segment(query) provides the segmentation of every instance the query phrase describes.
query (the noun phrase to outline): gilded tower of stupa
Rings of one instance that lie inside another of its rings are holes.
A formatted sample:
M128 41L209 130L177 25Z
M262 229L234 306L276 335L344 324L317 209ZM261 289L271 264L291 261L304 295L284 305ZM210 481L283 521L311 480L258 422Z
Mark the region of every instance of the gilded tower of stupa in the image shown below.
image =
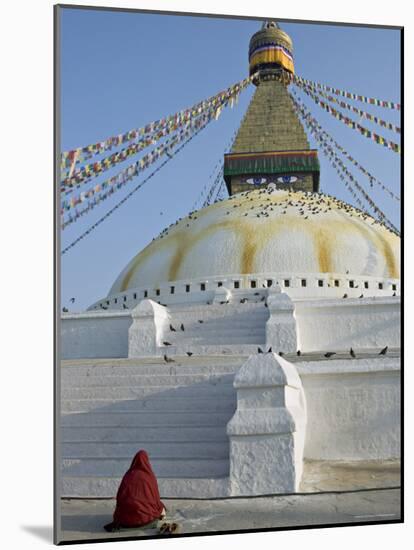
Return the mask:
M242 123L230 154L225 155L224 176L230 196L245 190L267 187L270 183L274 183L276 188L306 191L319 191L319 164L317 151L311 149L304 129L294 110L293 104L287 89L290 81L289 75L294 72L292 39L274 22L265 22L260 30L252 36L249 46L249 67L250 75L255 75L254 81L256 90Z

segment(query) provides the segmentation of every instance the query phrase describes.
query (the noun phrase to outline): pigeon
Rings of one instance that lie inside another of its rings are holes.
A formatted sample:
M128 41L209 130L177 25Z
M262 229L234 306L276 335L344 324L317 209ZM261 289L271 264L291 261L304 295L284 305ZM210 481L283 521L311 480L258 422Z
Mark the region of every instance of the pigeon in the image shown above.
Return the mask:
M205 321L201 320L198 320L199 323L203 323Z
M267 352L268 353L272 353L272 347L270 347Z
M392 295L394 298L396 296L396 292L395 291Z
M109 309L105 306L101 305L100 307L105 310Z
M301 351L299 350L297 350L297 356L301 356Z
M359 298L363 298L364 296L362 293L359 297Z
M70 302L73 303L75 302L75 298L73 296L71 299L70 297Z
M331 357L337 353L334 352L328 352L323 355L328 358Z
M193 354L193 352L186 352L186 353L190 358Z
M123 304L123 309L129 309L127 305L125 304Z
M184 328L183 322L180 327L181 331L182 331L186 330Z
M348 297L347 293L346 292L343 296L344 299Z
M379 353L381 355L386 355L388 348L388 346L386 346L386 347L382 349Z
M350 349L350 354L354 359L356 356L356 355L353 349L352 350L352 346Z
M62 311L64 312L68 312L68 308L65 307L64 306Z
M278 355L282 357L284 354L281 350L278 354Z
M170 363L168 362L173 362L175 361L171 358L169 358L165 353L164 356L163 355L165 362Z
M264 352L262 350L259 346L258 348L258 352L259 354Z
M172 344L166 341L165 342L164 340L163 345L168 346L172 345Z
M240 300L240 303L245 303L247 300L247 298L244 298Z
M176 330L170 323L169 327L170 325L170 331L175 332Z
M255 292L254 295L254 296L258 296L261 294L259 292Z

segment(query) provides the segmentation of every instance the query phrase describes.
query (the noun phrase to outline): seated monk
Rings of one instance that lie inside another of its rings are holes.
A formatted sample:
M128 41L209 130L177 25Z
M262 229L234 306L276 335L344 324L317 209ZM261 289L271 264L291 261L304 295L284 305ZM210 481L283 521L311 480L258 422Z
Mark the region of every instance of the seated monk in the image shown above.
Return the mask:
M144 526L164 517L165 515L165 508L160 498L157 480L151 467L147 451L141 450L135 456L129 469L125 474L118 489L116 499L116 508L113 517L113 522L104 526L105 530L110 532L115 531L121 528L131 528Z

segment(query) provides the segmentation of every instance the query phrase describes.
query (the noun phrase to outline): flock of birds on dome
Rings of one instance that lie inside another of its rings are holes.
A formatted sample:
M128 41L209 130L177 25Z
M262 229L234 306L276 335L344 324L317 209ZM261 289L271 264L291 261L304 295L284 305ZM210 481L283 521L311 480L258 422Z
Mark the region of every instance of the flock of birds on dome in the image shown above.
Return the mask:
M276 190L270 187L258 190L248 190L224 199L217 200L212 204L222 203L230 208L223 215L231 215L236 214L241 217L256 218L268 218L272 216L285 215L290 212L299 214L305 220L312 220L312 217L322 213L327 213L331 211L342 211L350 216L361 220L374 226L379 226L392 232L388 226L365 212L333 196L316 192L298 192L291 188L285 190ZM173 228L180 226L187 228L191 228L193 222L199 218L200 210L190 212L187 217L178 219L160 232L158 236L153 238L152 241L167 237ZM279 200L281 194L286 194L286 199L282 201ZM257 204L259 196L262 200ZM256 203L250 206L250 202Z

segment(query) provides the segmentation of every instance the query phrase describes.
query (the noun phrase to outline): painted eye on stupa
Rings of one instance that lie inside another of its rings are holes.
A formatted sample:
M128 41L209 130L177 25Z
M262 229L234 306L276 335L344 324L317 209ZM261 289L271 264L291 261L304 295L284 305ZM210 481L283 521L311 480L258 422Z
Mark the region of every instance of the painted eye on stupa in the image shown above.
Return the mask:
M246 179L246 183L253 185L261 185L266 183L267 181L267 179L263 177L252 177L254 178L250 178Z
M277 182L285 184L293 183L299 180L297 176L292 176L288 175L286 176L281 176L277 178Z

